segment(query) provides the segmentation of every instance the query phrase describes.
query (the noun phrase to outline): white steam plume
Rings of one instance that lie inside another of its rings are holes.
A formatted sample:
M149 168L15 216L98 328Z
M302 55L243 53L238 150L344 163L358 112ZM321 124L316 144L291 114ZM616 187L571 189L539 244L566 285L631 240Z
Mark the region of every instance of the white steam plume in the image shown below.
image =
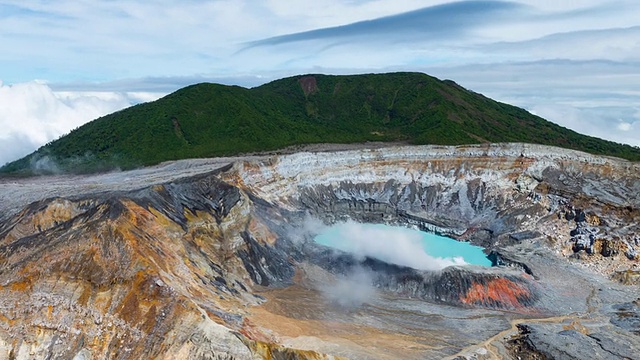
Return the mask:
M377 296L375 287L373 285L373 277L371 273L361 268L356 268L349 274L336 278L334 282L327 283L323 283L318 286L318 290L322 293L324 297L332 303L347 309L358 307L365 303L373 301Z
M290 239L298 243L303 243L314 236L323 232L330 227L325 224L319 219L307 214L303 220L300 226L290 231L288 235Z
M359 258L372 257L393 264L410 267L421 270L439 270L452 265L463 265L467 263L461 257L447 258L435 257L427 254L422 244L420 233L407 229L395 227L373 227L351 221L337 225L332 230L337 232L330 236L341 241L331 240L331 246L354 255Z

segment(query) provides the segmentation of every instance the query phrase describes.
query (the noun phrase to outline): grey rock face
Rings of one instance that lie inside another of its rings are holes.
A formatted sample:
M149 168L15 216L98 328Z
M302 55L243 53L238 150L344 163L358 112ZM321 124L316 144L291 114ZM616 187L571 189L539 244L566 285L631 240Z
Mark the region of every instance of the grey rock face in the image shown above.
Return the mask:
M632 335L625 333L617 333L609 331L590 333L588 328L583 328L579 331L571 328L571 324L563 327L557 325L535 324L525 324L518 324L519 336L510 341L512 352L517 357L533 354L531 358L548 359L573 359L577 360L588 359L636 359L640 349L640 343L634 340Z
M617 326L634 333L640 336L640 298L632 302L614 305L612 307L613 310L611 318L611 323Z

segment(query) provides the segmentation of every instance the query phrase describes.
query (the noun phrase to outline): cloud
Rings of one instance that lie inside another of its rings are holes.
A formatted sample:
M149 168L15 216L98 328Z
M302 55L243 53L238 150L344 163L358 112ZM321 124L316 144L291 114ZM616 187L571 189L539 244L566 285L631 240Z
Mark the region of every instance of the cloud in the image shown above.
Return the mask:
M629 123L622 121L618 123L618 124L616 127L618 130L626 132L631 131L633 128L635 123ZM638 145L639 147L640 145L640 144Z
M625 143L640 147L640 118L633 119L633 115L628 113L628 108L594 108L586 109L566 105L552 104L539 104L528 109L533 113L577 132L621 143Z
M17 159L28 154L44 144L61 136L91 120L124 108L141 101L154 99L153 94L137 93L132 94L112 92L90 92L54 91L46 84L36 81L11 85L4 85L0 83L0 130L0 165Z
M167 94L175 91L179 89L193 84L206 82L249 87L257 86L269 81L276 79L276 72L272 72L268 77L258 75L240 74L232 76L210 76L200 75L178 76L147 77L105 81L107 82L89 82L51 83L49 86L57 92L65 91L76 92L107 92L126 93L129 97L137 94L143 98L158 98L159 94Z
M232 29L231 22L242 9L230 2L221 8L221 2L166 2L161 5L134 1L83 2L63 0L52 3L39 1L23 2L15 6L22 9L0 22L0 36L4 50L0 57L0 64L6 71L4 81L23 82L27 76L46 79L50 81L103 81L120 78L160 75L180 75L183 69L208 69L225 46L216 37L221 38L225 28Z
M30 137L23 133L19 132L14 132L10 133L4 133L0 134L0 167L7 162L15 160L28 154L38 148L41 144L33 141ZM4 121L0 120L0 126L4 126Z
M581 133L640 147L640 113L638 104L640 103L640 62L632 61L584 60L543 60L541 61L490 63L447 67L443 66L422 67L421 70L441 78L453 79L463 86L497 100L524 108L548 120Z
M554 59L589 60L598 59L606 59L610 61L640 61L640 44L637 40L640 36L640 25L626 28L614 28L587 30L557 33L529 40L513 42L501 42L493 44L483 45L483 51L497 53L502 56L509 56L516 58L513 54L521 54L521 59L535 59L539 60ZM590 46L575 46L580 43Z
M339 26L308 31L269 38L249 43L246 49L254 47L274 45L313 40L332 40L350 38L355 38L359 41L370 41L378 44L386 40L401 41L406 43L422 39L445 41L457 40L460 36L467 34L469 30L488 22L508 19L505 15L513 15L521 10L522 6L515 3L495 1L470 1L468 2L456 2L428 7L400 14Z
M330 229L330 233L324 233L316 240L321 244L330 246L354 255L362 259L366 257L375 258L393 264L410 267L422 270L439 270L449 266L466 264L462 257L446 258L434 257L426 253L422 243L422 238L419 232L397 227L378 227L351 221L336 225Z
M485 62L496 57L495 53L475 46L493 43L527 41L559 33L638 26L639 3L632 1L612 1L604 3L593 0L563 2L547 0L491 1L399 0L354 1L350 0L322 0L311 2L293 2L284 0L190 1L166 0L161 5L138 0L89 2L61 0L55 2L4 0L0 27L0 40L3 44L0 60L1 75L5 82L16 83L38 78L54 83L100 81L149 77L207 75L232 77L244 74L254 75L270 71L304 72L316 67L360 67L357 60L364 61L367 69L401 65L410 66L436 62ZM261 52L247 56L232 56L246 43L262 47L293 45L305 40L305 45ZM511 60L520 53L501 54ZM332 47L337 49L322 56L317 55ZM574 45L570 46L588 52L589 47Z

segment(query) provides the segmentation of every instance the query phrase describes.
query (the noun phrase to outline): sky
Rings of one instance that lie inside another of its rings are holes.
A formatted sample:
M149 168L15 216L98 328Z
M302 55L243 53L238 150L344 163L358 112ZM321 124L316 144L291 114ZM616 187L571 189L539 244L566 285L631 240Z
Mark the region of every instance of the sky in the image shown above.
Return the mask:
M0 0L0 165L23 156L95 118L140 102L151 101L187 85L204 81L252 87L282 77L308 73L344 74L399 71L417 71L455 81L468 89L526 109L549 120L582 133L640 147L640 2L633 0L556 0L484 1L400 0L155 0Z

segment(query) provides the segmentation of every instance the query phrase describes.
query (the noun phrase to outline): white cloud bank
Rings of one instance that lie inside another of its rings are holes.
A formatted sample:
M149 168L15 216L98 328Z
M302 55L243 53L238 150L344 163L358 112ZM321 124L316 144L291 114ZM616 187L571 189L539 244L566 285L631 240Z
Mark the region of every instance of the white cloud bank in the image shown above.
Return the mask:
M0 166L30 153L50 141L54 140L91 120L127 107L138 102L152 100L160 96L156 94L138 93L98 92L74 92L70 91L60 92L53 91L48 85L41 82L33 81L11 85L4 85L0 82Z
M640 146L640 112L633 115L625 115L628 109L624 108L593 108L589 109L579 108L567 105L557 104L539 104L531 107L529 111L539 116L578 132L588 135L635 146Z

